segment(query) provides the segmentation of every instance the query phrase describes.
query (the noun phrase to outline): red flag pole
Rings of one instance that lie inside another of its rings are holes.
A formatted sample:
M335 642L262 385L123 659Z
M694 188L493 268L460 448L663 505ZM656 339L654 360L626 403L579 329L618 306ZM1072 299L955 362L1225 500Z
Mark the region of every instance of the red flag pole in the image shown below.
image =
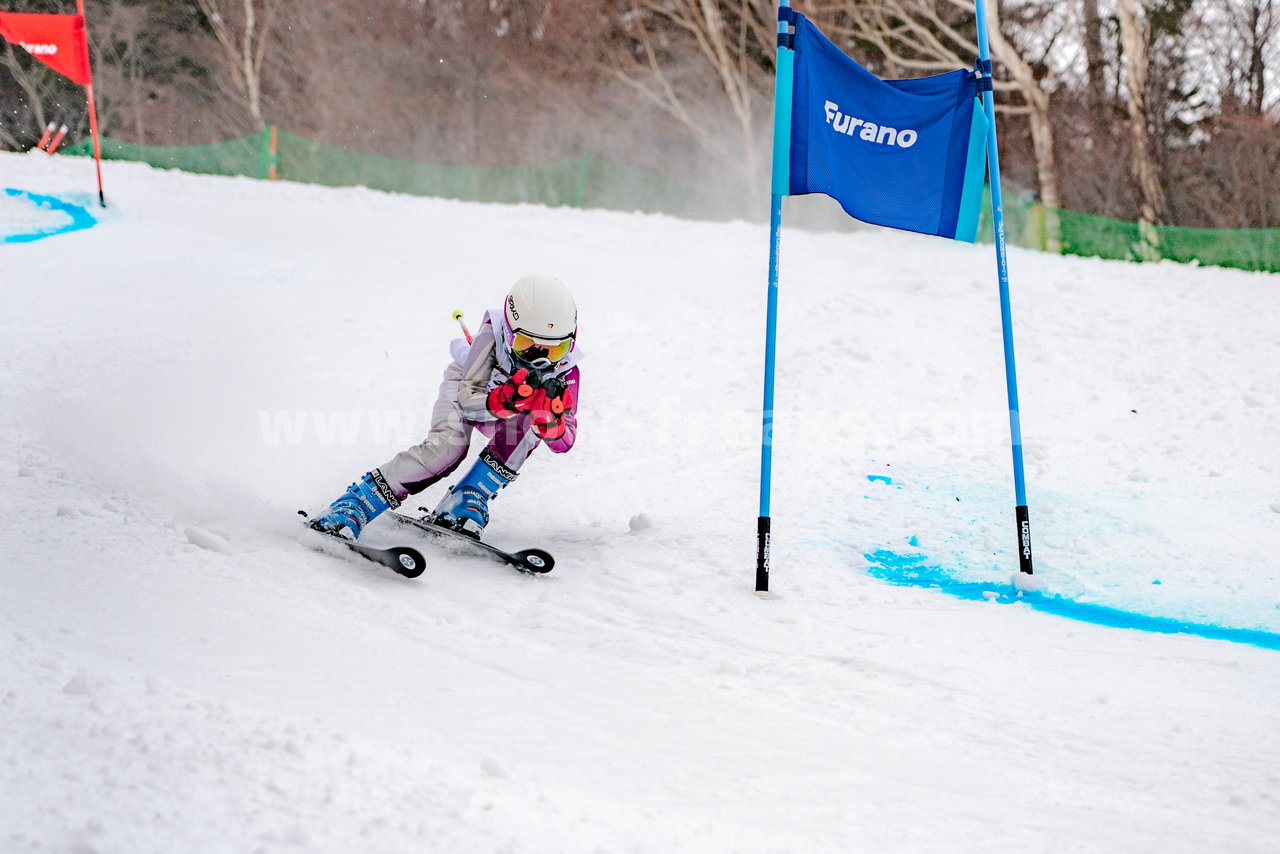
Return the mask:
M97 123L95 97L94 97L90 65L90 77L89 82L85 84L89 110L90 125L99 191L99 199L101 207L106 207L101 170L100 138ZM85 44L86 58L88 55L88 48L87 25L85 18L84 0L77 0L77 11L81 19L82 25L85 29Z
M92 82L85 86L88 100L91 132L99 192L100 206L106 207L103 186L101 168L100 138L98 133L95 103Z

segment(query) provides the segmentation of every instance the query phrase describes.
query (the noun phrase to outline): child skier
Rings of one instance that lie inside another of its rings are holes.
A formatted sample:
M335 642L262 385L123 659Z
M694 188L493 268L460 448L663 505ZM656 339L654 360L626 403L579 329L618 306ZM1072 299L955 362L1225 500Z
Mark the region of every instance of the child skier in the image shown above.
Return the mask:
M555 453L568 452L575 440L580 351L576 348L577 306L565 285L553 275L527 275L517 280L500 311L488 311L472 342L454 339L451 349L454 359L446 368L426 439L364 475L309 524L316 530L356 538L370 520L452 473L467 456L472 431L476 429L491 440L465 475L445 495L435 510L433 522L478 537L489 521L488 501L515 478L522 464L541 442Z

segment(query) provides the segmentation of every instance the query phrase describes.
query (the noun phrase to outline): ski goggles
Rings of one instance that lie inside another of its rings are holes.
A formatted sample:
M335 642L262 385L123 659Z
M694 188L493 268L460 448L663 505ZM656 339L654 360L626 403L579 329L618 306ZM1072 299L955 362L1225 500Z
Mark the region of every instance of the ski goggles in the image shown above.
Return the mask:
M543 359L552 364L558 363L566 357L572 348L574 339L572 335L556 340L539 339L517 329L512 335L511 350L521 359L531 363Z

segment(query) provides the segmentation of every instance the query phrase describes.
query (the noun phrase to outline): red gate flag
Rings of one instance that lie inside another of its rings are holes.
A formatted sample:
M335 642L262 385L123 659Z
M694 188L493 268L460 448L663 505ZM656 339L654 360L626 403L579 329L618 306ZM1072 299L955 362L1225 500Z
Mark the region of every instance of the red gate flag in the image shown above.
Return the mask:
M23 48L36 59L82 86L90 85L91 78L84 18L80 15L0 12L0 37Z

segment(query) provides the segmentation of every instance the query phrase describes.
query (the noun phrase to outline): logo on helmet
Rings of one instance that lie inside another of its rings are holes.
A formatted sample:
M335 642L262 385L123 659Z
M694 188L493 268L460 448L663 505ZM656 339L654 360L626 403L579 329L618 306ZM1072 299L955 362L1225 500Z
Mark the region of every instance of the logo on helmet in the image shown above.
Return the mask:
M516 308L514 297L513 295L508 295L508 310L513 318L511 319L518 321L520 317L518 310Z

